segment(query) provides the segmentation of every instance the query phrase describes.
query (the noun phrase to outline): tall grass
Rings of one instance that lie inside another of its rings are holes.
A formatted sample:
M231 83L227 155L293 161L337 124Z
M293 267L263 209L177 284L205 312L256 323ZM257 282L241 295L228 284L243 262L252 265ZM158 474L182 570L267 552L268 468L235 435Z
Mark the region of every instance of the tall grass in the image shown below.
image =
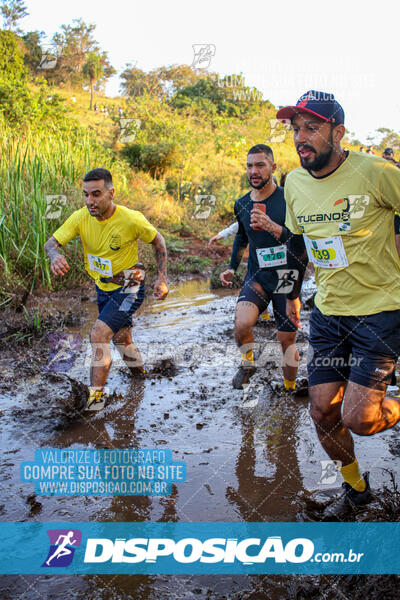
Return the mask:
M99 145L94 144L88 136L82 136L78 131L67 134L50 135L26 133L22 136L17 132L10 130L5 124L0 124L0 276L3 297L10 297L15 289L20 288L31 291L36 284L40 283L47 287L52 287L49 265L44 249L45 242L72 211L82 205L82 201L79 189L81 179L85 172L97 166L114 167L111 153ZM46 195L66 195L67 203L58 219L46 217ZM127 177L121 178L120 181L125 188ZM77 253L77 246L71 253ZM120 170L125 168L119 164Z

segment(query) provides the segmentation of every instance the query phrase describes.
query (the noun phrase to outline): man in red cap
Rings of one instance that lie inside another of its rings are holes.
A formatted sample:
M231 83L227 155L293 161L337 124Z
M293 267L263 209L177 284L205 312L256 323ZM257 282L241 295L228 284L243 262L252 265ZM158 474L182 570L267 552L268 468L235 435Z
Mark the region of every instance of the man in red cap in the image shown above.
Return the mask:
M400 210L400 172L394 165L383 159L363 153L342 150L341 141L345 133L343 109L332 94L311 90L303 95L295 105L278 110L277 119L291 119L295 146L302 166L289 174L285 182L286 225L292 234L288 241L288 268L297 268L301 275L287 299L288 316L296 326L300 326L300 293L302 278L308 260L314 263L317 292L310 320L308 371L312 415L321 444L331 459L340 463L345 493L337 507L328 509L328 517L344 509L369 502L372 497L367 473L361 475L355 455L352 433L368 436L393 427L400 420L400 403L398 399L384 396L400 351L400 263L396 250L393 227L394 212Z

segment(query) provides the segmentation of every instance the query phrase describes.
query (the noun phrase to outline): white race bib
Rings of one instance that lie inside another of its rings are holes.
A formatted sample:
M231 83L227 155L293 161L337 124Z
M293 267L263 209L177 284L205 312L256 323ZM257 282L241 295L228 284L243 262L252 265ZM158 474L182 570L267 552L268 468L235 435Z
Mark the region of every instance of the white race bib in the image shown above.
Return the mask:
M312 240L303 234L309 260L319 267L326 268L331 268L348 267L348 261L341 236L335 236L316 240Z
M287 250L286 245L280 245L282 246L270 247L256 250L257 257L260 268L264 268L273 267L280 265L286 264L287 260Z
M112 260L95 256L88 253L87 255L88 259L89 265L90 270L94 271L100 274L105 277L113 277L112 266Z

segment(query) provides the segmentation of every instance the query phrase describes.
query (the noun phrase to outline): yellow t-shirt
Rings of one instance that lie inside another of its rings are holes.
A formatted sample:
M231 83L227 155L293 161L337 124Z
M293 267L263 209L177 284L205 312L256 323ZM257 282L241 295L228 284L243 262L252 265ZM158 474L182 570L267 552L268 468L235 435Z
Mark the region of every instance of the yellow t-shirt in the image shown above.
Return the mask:
M329 176L319 179L315 178L302 168L298 168L289 174L285 182L286 216L286 226L294 233L304 235L309 258L315 265L315 277L317 286L316 305L323 314L336 315L359 316L400 309L400 263L395 245L393 221L395 211L400 211L400 170L384 159L362 153L350 151L346 160Z
M152 242L157 233L156 229L151 225L141 212L129 209L125 206L117 205L115 212L108 220L100 221L90 215L88 209L84 207L74 212L52 236L63 246L79 234L81 239L84 251L85 268L100 289L107 291L111 291L121 287L114 284L101 282L99 277L107 277L115 275L123 270L131 267L138 262L137 240L140 239L147 243Z

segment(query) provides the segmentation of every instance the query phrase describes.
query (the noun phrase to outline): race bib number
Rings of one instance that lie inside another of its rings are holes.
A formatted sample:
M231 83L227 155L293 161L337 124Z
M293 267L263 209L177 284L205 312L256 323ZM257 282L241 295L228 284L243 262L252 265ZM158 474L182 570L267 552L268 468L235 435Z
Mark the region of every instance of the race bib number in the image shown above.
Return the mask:
M88 254L88 258L89 266L90 270L94 271L106 277L113 277L112 266L112 261L109 259L103 258Z
M316 266L324 268L331 268L348 267L348 261L341 236L335 236L316 240L312 240L304 234L303 235L309 259Z
M256 250L257 257L260 268L264 268L273 267L280 265L286 264L287 260L287 250L286 245L281 245L281 246L259 249Z

